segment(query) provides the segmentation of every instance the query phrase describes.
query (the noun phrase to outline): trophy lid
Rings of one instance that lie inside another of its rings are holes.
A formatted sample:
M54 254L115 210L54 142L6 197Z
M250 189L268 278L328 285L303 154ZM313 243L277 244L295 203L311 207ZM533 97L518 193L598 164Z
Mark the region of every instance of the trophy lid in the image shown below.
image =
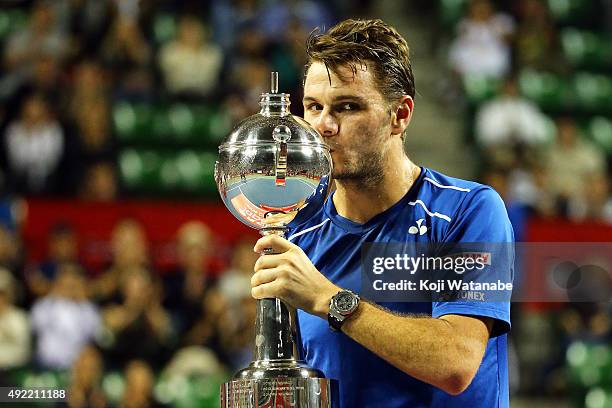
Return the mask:
M301 207L309 196L314 195L322 178L330 176L332 163L329 148L323 141L319 133L304 120L291 114L289 110L290 103L289 94L278 92L278 73L271 73L271 91L261 95L259 112L241 121L219 147L219 158L216 164L215 177L222 199L230 211L240 220L251 227L261 229L270 225L265 222L266 215L274 213L288 213Z

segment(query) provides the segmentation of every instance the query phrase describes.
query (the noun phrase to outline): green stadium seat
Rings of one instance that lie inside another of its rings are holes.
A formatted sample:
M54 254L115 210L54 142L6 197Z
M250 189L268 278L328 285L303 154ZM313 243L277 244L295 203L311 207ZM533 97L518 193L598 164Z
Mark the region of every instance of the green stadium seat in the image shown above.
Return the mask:
M219 155L215 152L201 152L199 156L202 172L202 177L200 183L200 191L209 197L213 196L216 197L218 196L218 192L215 180L214 179L214 174L215 164Z
M450 30L452 30L465 14L469 0L439 0L439 15L443 25Z
M172 14L160 13L154 18L153 29L153 33L156 44L162 45L173 39L175 36L177 25L176 16Z
M147 104L133 104L126 102L119 102L113 108L113 121L116 134L120 142L130 144L146 144L151 142L155 135L154 128L154 120L157 114L153 107Z
M212 116L210 120L209 139L209 143L216 147L221 144L231 131L232 129L232 124L231 119L228 113L222 110L217 110L212 112Z
M105 374L102 380L102 389L105 395L108 399L114 406L119 403L123 394L125 387L125 382L123 376L120 372L113 371Z
M120 178L123 184L128 191L132 192L159 193L163 191L161 177L161 172L163 161L162 155L156 151L150 150L125 149L119 153L119 164Z
M161 151L145 149L126 148L119 153L119 171L122 184L128 192L162 196L173 194L196 196L216 197L218 193L214 179L214 164L218 155L214 152L190 150L167 150Z
M604 75L581 72L574 76L572 82L573 92L575 99L575 104L577 109L585 113L605 113L612 112L612 78Z
M150 134L146 141L142 139L143 145L150 146L152 142L154 143L169 144L171 145L175 143L174 137L174 133L169 112L168 107L164 106L156 106L150 108L153 113L151 117Z
M207 145L211 145L214 143L211 140L211 126L214 114L213 107L202 105L194 108L194 117L195 121L193 137L194 144L201 146Z
M146 104L133 104L126 102L119 102L113 108L113 120L115 131L120 142L125 146L137 146L150 147L154 145L169 147L207 147L215 150L231 130L231 120L225 112L210 106L179 103L168 105L154 106Z
M521 94L537 103L542 110L551 113L556 113L569 111L572 106L571 90L566 80L550 73L531 70L525 70L520 73L519 80L519 86Z
M586 134L590 140L602 148L608 155L612 155L612 119L601 116L596 116L591 119L587 125L586 130ZM612 374L612 366L611 368L611 376Z
M177 165L176 152L163 152L160 157L159 180L159 192L172 193L180 189L180 174Z
M501 83L499 79L478 75L467 75L463 77L463 86L466 97L468 101L471 105L478 105L487 100L495 96L499 91Z
M214 180L214 165L218 154L210 152L198 152L190 150L186 150L179 153L176 158L176 165L180 175L180 183L182 191L189 194L212 196L216 196L217 192L216 184Z
M227 380L226 376L218 376L194 377L190 379L190 383L194 400L196 406L204 408L214 408L218 407L219 403L221 385Z
M169 107L167 114L168 121L170 126L169 130L175 143L175 144L182 145L193 143L193 134L194 136L196 122L193 107L185 104L176 104Z
M0 40L3 40L9 36L14 32L24 27L27 23L28 19L27 12L22 9L6 9L4 10L0 10Z
M193 108L194 115L193 144L200 146L207 146L215 149L229 133L231 130L231 123L229 117L216 107L202 105Z
M612 389L604 389L600 387L594 387L588 391L585 397L584 402L584 408L612 408Z
M592 0L549 0L547 1L550 12L553 19L557 24L564 25L591 26L594 24L593 20L597 15L597 11Z
M588 31L579 30L574 28L567 28L561 31L561 42L563 53L567 61L576 67L594 70L609 70L612 66L612 38Z
M573 384L583 388L589 388L602 385L605 379L604 372L609 367L612 357L612 352L608 345L598 344L593 345L582 342L573 342L567 350L566 357L568 365L568 377Z
M24 388L40 388L44 387L46 388L65 389L69 383L69 373L62 371L54 371L34 372L30 371L23 374L21 386Z
M165 379L161 379L155 384L154 394L157 400L161 402L177 408L190 408L194 407L205 408L215 408L219 406L220 386L229 378L225 375L205 375L207 376L175 377Z

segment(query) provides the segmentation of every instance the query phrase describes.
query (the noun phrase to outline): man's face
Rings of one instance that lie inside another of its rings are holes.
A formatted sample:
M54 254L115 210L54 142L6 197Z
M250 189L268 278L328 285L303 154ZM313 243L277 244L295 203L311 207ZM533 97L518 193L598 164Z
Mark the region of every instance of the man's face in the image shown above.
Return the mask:
M308 69L304 87L304 117L323 137L326 143L330 146L333 163L333 177L337 180L350 180L368 184L375 183L383 177L384 151L391 132L391 116L388 105L376 88L373 76L370 70L358 69L354 76L349 66L339 68L339 76L330 71L331 85L326 67L323 63L315 62Z

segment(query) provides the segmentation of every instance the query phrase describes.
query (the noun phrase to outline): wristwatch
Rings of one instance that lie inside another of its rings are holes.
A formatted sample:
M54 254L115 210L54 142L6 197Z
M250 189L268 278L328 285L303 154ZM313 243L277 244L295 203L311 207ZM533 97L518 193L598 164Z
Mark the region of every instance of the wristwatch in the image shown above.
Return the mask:
M351 291L347 290L342 290L331 298L328 316L328 321L330 328L336 331L340 331L343 324L357 309L360 301L360 297Z

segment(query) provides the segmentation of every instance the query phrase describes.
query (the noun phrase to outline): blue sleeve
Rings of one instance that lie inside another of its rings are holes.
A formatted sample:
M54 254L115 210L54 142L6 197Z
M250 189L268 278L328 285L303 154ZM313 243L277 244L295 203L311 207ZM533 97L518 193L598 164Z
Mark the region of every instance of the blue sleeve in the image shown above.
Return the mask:
M490 264L485 265L484 269L467 273L463 278L470 281L483 283L500 280L507 282L512 282L514 274L514 236L504 203L499 195L491 188L483 186L476 190L472 190L460 205L443 239L447 243L468 243L472 247L477 246L479 252L490 254ZM486 301L460 300L432 302L432 317L438 317L450 314L470 315L493 318L495 321L492 332L492 337L500 335L509 331L511 326L510 317L510 301L509 296L500 301Z

